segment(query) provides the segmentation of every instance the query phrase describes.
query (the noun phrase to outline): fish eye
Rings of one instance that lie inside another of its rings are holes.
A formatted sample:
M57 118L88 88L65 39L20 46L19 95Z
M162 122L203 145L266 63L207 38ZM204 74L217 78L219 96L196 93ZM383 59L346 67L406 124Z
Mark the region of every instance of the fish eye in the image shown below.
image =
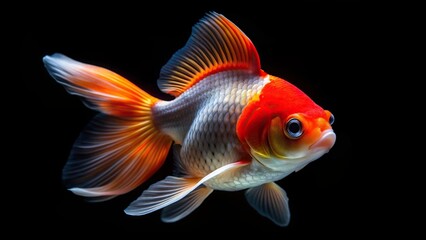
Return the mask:
M331 126L333 124L335 120L334 115L330 113L329 122Z
M303 134L303 131L302 124L299 120L295 118L291 118L287 123L285 128L286 132L285 132L288 137L293 139L298 138Z

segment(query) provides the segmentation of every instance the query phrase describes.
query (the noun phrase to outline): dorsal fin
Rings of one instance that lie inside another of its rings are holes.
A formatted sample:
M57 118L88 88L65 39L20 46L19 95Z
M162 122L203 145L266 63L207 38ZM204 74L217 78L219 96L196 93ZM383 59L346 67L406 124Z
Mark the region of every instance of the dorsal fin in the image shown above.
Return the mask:
M234 69L245 69L257 74L262 74L258 53L250 39L234 24L222 15L214 12L211 12L201 19L197 24L193 26L191 35L185 46L174 54L167 64L161 69L158 85L161 90L176 97L207 76L216 72Z

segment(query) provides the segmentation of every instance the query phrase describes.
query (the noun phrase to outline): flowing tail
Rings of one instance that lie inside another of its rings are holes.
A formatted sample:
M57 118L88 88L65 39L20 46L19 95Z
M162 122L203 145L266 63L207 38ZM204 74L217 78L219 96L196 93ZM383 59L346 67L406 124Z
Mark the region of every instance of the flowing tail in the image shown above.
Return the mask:
M81 96L86 106L100 112L80 135L76 141L63 171L63 178L68 188L75 194L101 201L129 192L144 182L161 167L169 151L172 141L170 137L158 131L154 125L151 108L159 100L145 92L129 81L115 73L103 68L79 62L60 54L55 54L43 57L43 61L50 75L58 82L63 85L70 94Z

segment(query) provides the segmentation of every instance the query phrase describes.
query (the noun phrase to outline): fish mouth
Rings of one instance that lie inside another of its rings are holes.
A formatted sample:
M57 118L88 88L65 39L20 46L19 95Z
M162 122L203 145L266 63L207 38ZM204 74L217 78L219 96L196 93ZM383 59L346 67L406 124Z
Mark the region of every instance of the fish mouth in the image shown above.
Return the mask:
M318 140L310 146L307 149L302 156L293 158L284 156L274 157L267 156L269 157L262 156L258 154L251 155L262 165L268 168L272 169L276 171L281 171L290 172L294 170L298 171L311 162L319 158L328 152L332 148L335 143L336 139L336 135L332 129L329 129L322 132Z
M330 149L334 146L336 139L336 135L333 130L330 129L323 132L318 140L313 144L309 147L309 154L305 157L298 159L299 165L295 168L295 172L300 170L309 163L318 159L325 154L329 152Z
M336 135L333 130L330 129L323 132L318 140L308 148L310 149L308 150L316 152L319 151L323 152L324 151L328 152L334 145L336 140Z

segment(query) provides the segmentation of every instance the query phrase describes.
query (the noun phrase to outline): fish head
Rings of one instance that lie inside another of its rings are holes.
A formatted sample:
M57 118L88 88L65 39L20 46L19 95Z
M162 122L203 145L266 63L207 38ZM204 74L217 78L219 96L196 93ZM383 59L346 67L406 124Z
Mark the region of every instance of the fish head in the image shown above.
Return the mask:
M292 168L306 164L319 158L330 150L335 143L336 137L332 127L334 120L334 116L329 110L325 110L317 104L297 87L282 79L275 77L271 77L271 82L266 84L258 96L251 102L244 109L237 123L237 134L244 147L254 159L269 168L279 171L287 171Z

